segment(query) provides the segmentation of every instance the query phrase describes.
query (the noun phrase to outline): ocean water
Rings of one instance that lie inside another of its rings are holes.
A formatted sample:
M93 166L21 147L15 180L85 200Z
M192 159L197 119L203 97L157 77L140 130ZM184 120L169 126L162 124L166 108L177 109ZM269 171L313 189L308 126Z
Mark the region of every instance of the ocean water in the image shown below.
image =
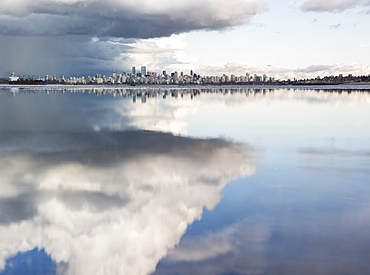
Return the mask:
M31 88L0 86L0 274L368 274L370 267L370 144L370 90L367 86L281 87L88 87L53 86Z

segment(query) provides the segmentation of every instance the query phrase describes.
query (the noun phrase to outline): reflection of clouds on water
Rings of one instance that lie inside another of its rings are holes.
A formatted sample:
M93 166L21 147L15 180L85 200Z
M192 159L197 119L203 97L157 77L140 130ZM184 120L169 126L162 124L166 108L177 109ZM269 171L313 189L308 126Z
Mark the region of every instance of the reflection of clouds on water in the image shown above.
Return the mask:
M312 103L330 103L336 105L347 105L370 104L370 95L367 90L360 91L358 90L338 90L308 89L298 89L290 88L292 89L269 88L253 89L247 88L249 89L239 89L235 90L229 89L225 89L224 96L217 99L212 99L218 101L223 101L226 105L231 107L243 103L247 104L253 102L258 102L270 104L275 103L281 100L285 101L290 100L307 102Z
M36 135L40 143L35 143L35 135L23 135L23 148L19 151L13 150L7 151L2 149L0 171L1 175L0 202L1 209L13 209L9 212L1 211L0 220L0 235L1 267L4 268L5 260L20 251L27 251L36 247L43 248L58 263L62 273L73 274L147 274L153 271L158 261L166 255L168 249L176 245L190 223L201 217L203 206L211 209L221 200L221 190L226 183L233 179L254 174L254 166L248 158L248 149L243 145L220 140L201 140L177 137L166 134L147 132L97 132L84 134ZM66 144L59 149L59 140L67 140ZM12 139L10 133L6 138L6 145L10 144ZM20 136L13 136L15 143ZM0 144L4 145L2 136Z
M298 152L304 155L311 157L335 156L346 157L354 157L369 156L370 152L368 151L359 151L347 150L336 148L314 148L310 147L312 148L302 148L298 150Z
M41 94L21 94L14 97L3 94L0 94L0 113L1 117L0 122L0 133L13 132L50 132L57 131L61 132L80 131L85 131L89 129L89 125L87 124L85 119L87 114L84 115L77 107L78 103L70 98L64 97L48 96Z
M368 248L370 244L367 237L368 235L370 207L369 203L363 203L357 208L347 209L337 216L337 209L318 211L314 209L290 209L284 208L277 217L274 210L261 216L252 216L215 232L206 232L201 235L186 235L178 246L169 250L168 256L161 261L155 273L163 275L178 274L283 274L291 273L308 275L313 274L366 274L368 269ZM369 201L364 194L360 201Z
M253 243L254 249L262 243L264 243L271 235L267 227L257 227L252 225L246 226L246 222L238 222L240 223L233 224L216 232L209 232L205 235L199 235L192 237L185 238L182 242L180 246L170 250L167 259L171 261L184 261L193 262L209 260L216 258L221 255L225 255L228 253L233 253L237 254L242 247L240 247L241 241L248 241L250 246ZM242 244L248 246L248 245L244 243Z
M187 236L182 240L180 245L174 248L169 250L168 256L163 260L163 265L160 264L158 270L153 274L225 274L233 270L232 274L263 274L268 259L264 257L268 249L268 242L272 234L271 229L268 225L252 224L244 220L240 222L233 224L219 231L193 236Z
M198 109L198 104L186 98L185 99L167 98L169 99L149 100L144 104L122 104L122 101L118 101L114 106L115 111L122 117L130 117L130 125L140 129L167 132L184 135L187 131L187 124L185 120L187 117L196 113Z
M301 161L303 162L304 168L312 172L318 173L333 172L342 176L347 177L358 176L362 174L368 176L370 172L368 168L370 163L370 147L366 150L356 150L351 147L355 146L351 146L344 149L335 147L330 148L326 147L317 148L313 147L302 148L298 149L299 155L303 157Z
M259 104L271 106L281 103L289 103L304 102L314 104L329 103L333 105L347 105L354 106L370 104L370 94L366 92L352 91L351 93L345 92L330 92L322 90L284 89L263 88L259 89L172 89L162 88L147 90L156 97L148 97L145 103L141 103L141 99L137 97L137 102L133 104L131 96L137 93L143 93L144 89L101 89L105 96L95 97L96 90L91 90L92 95L84 88L75 88L71 93L62 94L58 93L47 96L43 94L30 94L20 93L13 97L5 94L1 94L0 109L0 131L27 132L72 132L110 130L119 131L133 128L147 130L167 132L183 135L187 134L188 126L188 118L196 114L205 107L214 109L231 108L241 108L245 106L253 107ZM357 117L353 123L359 126L366 126L366 120ZM258 117L267 115L258 111L262 109L253 108L253 115ZM289 118L290 114L281 113L282 119ZM197 94L191 100L191 93ZM162 94L167 94L166 99L162 98ZM316 114L317 119L321 118L320 114ZM121 97L120 95L130 96L129 98ZM171 97L172 92L178 97ZM117 96L113 98L110 93Z
M235 110L236 119L243 116L255 117L257 119L261 119L267 116L268 119L290 119L292 115L292 111L286 106L281 108L280 112L270 117L269 111L275 111L271 108L261 113L262 107L275 105L278 109L280 104L292 103L296 105L296 102L311 104L318 104L345 105L356 106L361 105L365 106L370 104L370 96L367 92L337 93L325 92L321 90L316 91L312 90L307 91L294 89L288 90L287 89L249 89L199 90L204 92L190 100L190 95L186 95L182 98L149 98L145 104L124 104L118 100L115 104L115 111L121 117L130 119L128 125L142 129L170 132L176 134L187 134L188 123L188 119L192 116L205 109L215 111L212 115L217 116L226 108ZM293 116L302 119L312 119L313 116L318 119L322 119L323 114L319 112L313 114L297 113ZM367 122L358 118L354 123L359 126L365 126ZM243 109L244 106L251 109ZM116 125L124 125L121 122ZM253 108L253 111L247 112Z

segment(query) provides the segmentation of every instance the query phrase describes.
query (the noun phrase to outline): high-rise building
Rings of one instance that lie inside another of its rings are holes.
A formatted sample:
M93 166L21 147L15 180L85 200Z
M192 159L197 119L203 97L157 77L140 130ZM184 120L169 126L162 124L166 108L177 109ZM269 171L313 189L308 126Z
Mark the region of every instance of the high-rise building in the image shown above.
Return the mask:
M146 76L146 66L141 66L141 74L142 76Z
M165 70L162 72L163 76L166 76L166 71Z
M134 75L135 77L136 73L136 68L134 67L132 67L132 75Z
M118 77L116 72L112 72L112 76L111 76L114 81L118 81L117 80Z

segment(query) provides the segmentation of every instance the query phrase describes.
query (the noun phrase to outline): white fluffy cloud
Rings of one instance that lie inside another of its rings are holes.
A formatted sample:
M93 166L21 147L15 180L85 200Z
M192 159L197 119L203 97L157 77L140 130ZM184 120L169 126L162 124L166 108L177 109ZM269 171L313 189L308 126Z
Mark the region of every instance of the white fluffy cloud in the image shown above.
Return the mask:
M323 0L325 1L319 0L309 0L304 3L301 7L304 11L328 12L335 11L341 11L352 8L360 6L370 6L370 1L366 0Z
M69 149L61 150L54 135L43 137L48 139L48 149L35 147L33 142L29 143L29 151L14 151L1 154L1 194L0 199L1 209L7 209L10 202L20 202L10 213L2 212L0 216L0 234L1 268L4 268L5 260L18 252L30 250L36 247L43 248L60 267L67 267L64 274L147 274L153 271L158 261L166 255L168 249L176 245L189 224L201 217L203 206L211 209L221 200L221 190L226 183L233 179L254 173L254 167L248 156L248 149L244 145L218 140L198 140L176 137L170 135L146 132L135 132L123 133L105 132L107 133L64 135L68 142ZM26 144L33 139L33 135L24 135L22 144Z
M263 67L249 66L245 64L235 63L229 63L219 67L213 66L205 66L199 71L203 74L210 75L234 74L238 76L245 76L245 73L261 75L265 74L270 77L270 76L280 80L297 78L298 79L322 77L327 76L343 74L344 75L353 74L354 76L369 75L370 73L370 67L362 65L358 63L348 64L313 65L301 68L285 68L268 66L270 67Z

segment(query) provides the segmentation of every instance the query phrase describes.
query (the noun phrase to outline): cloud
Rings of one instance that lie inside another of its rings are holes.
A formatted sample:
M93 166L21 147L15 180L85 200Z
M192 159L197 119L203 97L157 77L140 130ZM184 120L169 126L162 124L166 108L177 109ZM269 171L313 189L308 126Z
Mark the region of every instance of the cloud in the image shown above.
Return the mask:
M307 68L293 70L296 74L298 78L314 78L318 76L323 77L332 75L336 76L342 74L345 76L349 74L357 75L357 76L370 74L370 68L357 63L352 64L346 64L318 65L314 65L306 67Z
M325 12L338 12L353 8L360 6L368 6L370 5L370 1L366 0L324 0L326 1L318 0L309 0L302 4L301 9L304 11Z
M132 66L137 66L146 65L149 71L160 72L164 70L177 71L193 69L196 62L197 58L184 52L184 49L187 45L187 38L186 34L175 34L167 37L144 39L134 39L112 38L93 37L85 35L52 36L48 37L44 36L40 37L18 36L0 36L2 49L0 56L3 65L0 69L0 75L9 76L11 72L15 72L19 75L32 73L37 76L54 75L60 76L62 74L68 76L94 75L98 73L109 75L114 71L121 72L130 72Z
M134 41L130 39L118 39L110 38L106 39L82 35L70 35L61 37L55 36L0 36L1 50L0 55L3 65L0 69L0 74L7 77L11 72L15 72L20 75L27 75L32 74L37 76L54 75L61 76L59 75L73 76L90 75L94 76L96 73L111 74L112 70L118 69L129 68L129 64L124 62L124 58L119 58L121 54L130 51L134 46ZM117 67L117 61L122 63Z
M13 210L0 216L0 248L2 252L0 262L3 269L6 259L13 256L18 252L31 250L36 247L43 248L59 266L67 266L66 274L148 274L154 270L158 261L166 255L168 249L176 245L190 223L201 217L203 206L212 209L220 201L222 187L231 180L249 175L254 173L254 166L248 157L249 149L243 145L216 139L205 140L176 137L168 134L140 131L133 132L109 132L49 135L37 136L40 141L39 146L34 145L35 134L22 134L23 144L27 149L9 151L1 154L0 206L4 209ZM67 146L59 146L60 140L67 140ZM13 134L11 140L17 144L17 135ZM0 147L8 146L10 141L4 143L0 141ZM49 145L46 149L42 141ZM14 190L8 193L9 188Z
M116 57L117 66L126 67L137 64L146 65L150 71L161 72L164 70L172 70L167 72L189 70L194 69L194 66L197 62L197 58L184 52L184 49L187 45L187 34L175 34L168 37L146 39L138 39L135 43L131 44L131 48L124 52L119 56Z
M67 0L55 0L37 1L19 0L15 1L3 0L0 4L0 18L1 34L6 35L89 35L103 37L138 38L162 37L177 33L203 29L214 30L243 24L256 14L266 10L266 2L257 0L233 0L226 2L222 0L211 0L177 2L169 0L161 1L140 0L136 1L124 0L111 0L102 2L90 0L71 1Z
M293 69L289 68L270 66L264 67L248 66L247 64L229 63L222 66L200 66L198 71L203 75L215 75L220 76L223 74L234 74L238 76L245 76L245 73L261 75L265 74L269 77L274 77L281 80L297 78L298 79L322 77L326 76L343 74L344 75L352 74L356 76L365 75L370 75L370 67L364 66L358 63L349 64L313 65L303 68L295 68Z
M333 29L339 29L341 27L341 23L336 23L338 24L331 25L330 28Z
M156 69L163 70L173 64L183 64L188 62L191 57L180 52L178 46L163 43L157 40L144 40L150 38L170 37L176 34L199 30L220 30L245 24L257 14L267 10L267 4L262 0L233 0L226 2L222 0L181 1L137 0L139 1L123 0L96 1L92 0L46 0L42 1L16 0L0 0L0 36L2 68L0 74L7 77L13 70L19 74L35 74L39 76L50 74L73 76L110 72L114 70L129 70L132 66L153 65L152 70ZM142 52L149 49L153 51L151 55Z
M300 72L311 73L315 73L323 71L326 71L331 69L331 66L327 65L313 65L306 67L307 68L296 70Z

